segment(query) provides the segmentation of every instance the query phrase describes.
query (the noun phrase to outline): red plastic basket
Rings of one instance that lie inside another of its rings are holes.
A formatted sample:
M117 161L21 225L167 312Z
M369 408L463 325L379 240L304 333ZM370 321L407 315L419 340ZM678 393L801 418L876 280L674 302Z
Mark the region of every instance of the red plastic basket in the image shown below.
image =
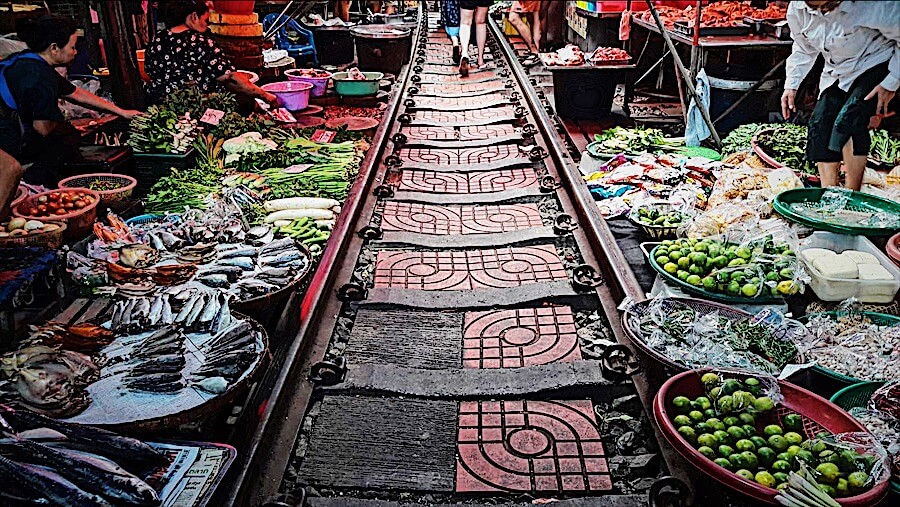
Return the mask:
M120 211L128 206L134 189L137 184L137 180L133 177L121 174L107 173L94 173L72 176L64 179L59 182L59 188L63 189L82 188L89 188L90 184L96 181L110 182L117 185L117 188L108 190L95 190L100 196L101 204L115 211Z
M731 471L719 466L692 447L677 431L672 421L676 412L671 400L677 396L686 396L692 399L705 393L700 377L712 369L697 369L681 373L668 380L660 389L653 401L653 414L662 434L675 450L693 466L722 484L742 494L764 503L776 505L776 490L743 479ZM804 418L803 430L808 438L823 430L833 433L866 432L865 428L851 416L829 401L793 384L779 380L778 385L785 400L773 413L759 419L758 424L763 425L780 423L783 416L791 412L799 414ZM840 505L848 507L861 507L877 505L888 493L889 481L883 480L865 493L855 496L835 499Z
M900 232L890 238L887 243L886 250L887 255L892 259L894 263L900 266Z
M14 215L25 219L64 221L67 225L64 237L66 241L78 241L90 233L97 216L97 207L100 202L100 195L95 191L85 188L71 188L69 189L58 189L29 196L12 210ZM74 192L82 192L93 197L94 202L90 205L63 215L55 215L51 217L39 217L24 214L20 210L26 207L31 208L35 200L42 196L46 196L52 193L61 191Z

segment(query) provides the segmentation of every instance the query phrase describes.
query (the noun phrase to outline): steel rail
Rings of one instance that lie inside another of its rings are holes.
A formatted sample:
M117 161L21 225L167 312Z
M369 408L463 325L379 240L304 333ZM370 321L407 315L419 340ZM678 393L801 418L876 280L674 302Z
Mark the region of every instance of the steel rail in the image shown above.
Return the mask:
M374 187L384 178L385 169L381 163L391 131L400 123L395 121L407 86L411 65L407 65L398 77L392 90L393 95L370 148L360 165L360 172L352 187L331 235L334 240L329 241L295 318L300 321L299 328L283 359L276 357L258 392L261 398L247 407L238 423L238 431L249 437L244 446L238 446L240 462L231 469L210 504L225 506L257 506L277 494L284 474L294 450L294 445L313 390L313 384L307 379L311 365L324 358L338 312L328 314L335 304L335 281L346 272L349 258L351 271L364 242L357 236L355 229L363 212L370 209ZM413 35L413 49L418 45L419 31L417 25ZM271 383L271 390L265 389Z

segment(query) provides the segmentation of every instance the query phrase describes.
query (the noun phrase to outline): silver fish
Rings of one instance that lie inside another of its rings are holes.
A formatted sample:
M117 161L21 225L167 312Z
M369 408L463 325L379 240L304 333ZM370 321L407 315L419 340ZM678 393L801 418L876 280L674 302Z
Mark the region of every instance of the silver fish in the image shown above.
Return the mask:
M252 327L248 321L240 321L240 322L230 327L219 333L202 347L207 350L214 350L233 342L243 336L252 332Z
M288 238L284 238L279 240L274 241L260 248L259 255L265 255L273 252L277 252L286 249L295 247L294 239Z
M167 231L159 231L157 234L167 250L172 250L178 248L184 244L184 240Z
M198 281L207 286L215 288L221 288L228 287L230 284L227 275L221 274L211 274L198 278Z
M253 238L261 238L267 235L272 229L271 227L262 225L252 227L247 231L247 235Z
M166 246L160 237L153 233L149 233L148 237L150 241L150 245L155 249L160 250L166 250Z
M77 507L110 507L110 503L98 496L86 492L57 474L43 468L19 463L0 456L0 470L8 480L14 480L18 487L24 488L42 498L46 498L55 505Z
M193 297L186 301L182 308L176 316L174 320L175 323L182 323L187 317L193 308L193 306L197 304L199 297Z
M160 316L160 323L166 325L174 323L174 317L171 305L168 297L163 297L163 304Z
M230 266L236 266L248 271L254 269L254 263L252 257L235 257L233 258L229 258L218 260L217 264L221 265Z
M239 257L254 257L257 253L257 249L253 248L237 248L239 249L232 250L225 252L220 252L218 258L221 259L227 259ZM222 264L221 262L218 264Z
M230 325L231 321L231 317L229 305L229 296L222 294L222 301L219 309L210 326L210 332L216 334L224 328Z
M205 305L208 300L207 296L200 296L199 301L192 307L191 311L186 318L184 322L185 326L189 328L192 328L197 320L197 319L202 312Z
M198 318L201 324L210 324L217 314L221 305L221 295L217 294L215 296L211 297Z
M269 266L278 267L281 265L303 258L303 253L298 250L293 250L282 253L276 256L270 256L260 257L259 260L260 264Z
M153 301L150 307L150 311L148 313L147 322L152 326L154 326L160 322L163 308L164 304L164 301L168 299L166 296L157 296Z

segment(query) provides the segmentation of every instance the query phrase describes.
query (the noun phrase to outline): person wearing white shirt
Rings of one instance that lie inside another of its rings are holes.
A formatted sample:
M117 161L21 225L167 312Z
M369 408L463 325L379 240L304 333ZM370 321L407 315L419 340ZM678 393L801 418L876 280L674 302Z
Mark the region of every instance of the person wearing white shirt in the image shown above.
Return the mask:
M847 189L860 190L870 144L868 129L873 116L878 116L876 123L888 112L888 106L900 83L900 1L792 1L787 12L787 19L794 41L791 56L787 59L785 88L781 102L783 116L787 119L796 111L795 100L798 88L821 54L825 60L819 86L820 94L809 124L807 159L816 162L823 187L838 186L840 164L844 163Z

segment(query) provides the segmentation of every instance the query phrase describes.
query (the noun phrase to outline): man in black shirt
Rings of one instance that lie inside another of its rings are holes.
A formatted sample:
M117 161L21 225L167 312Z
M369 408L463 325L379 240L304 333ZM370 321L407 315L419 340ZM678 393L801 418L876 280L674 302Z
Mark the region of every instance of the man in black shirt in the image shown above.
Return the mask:
M55 71L54 67L66 66L75 58L77 36L74 24L65 17L45 16L25 24L18 33L28 46L28 50L10 56L0 63L0 149L14 156L22 164L34 163L25 173L25 180L54 188L59 179L58 168L61 163L75 154L74 141L77 137L74 129L65 119L57 102L61 98L85 107L118 115L128 119L140 113L123 109L108 101L73 85Z

